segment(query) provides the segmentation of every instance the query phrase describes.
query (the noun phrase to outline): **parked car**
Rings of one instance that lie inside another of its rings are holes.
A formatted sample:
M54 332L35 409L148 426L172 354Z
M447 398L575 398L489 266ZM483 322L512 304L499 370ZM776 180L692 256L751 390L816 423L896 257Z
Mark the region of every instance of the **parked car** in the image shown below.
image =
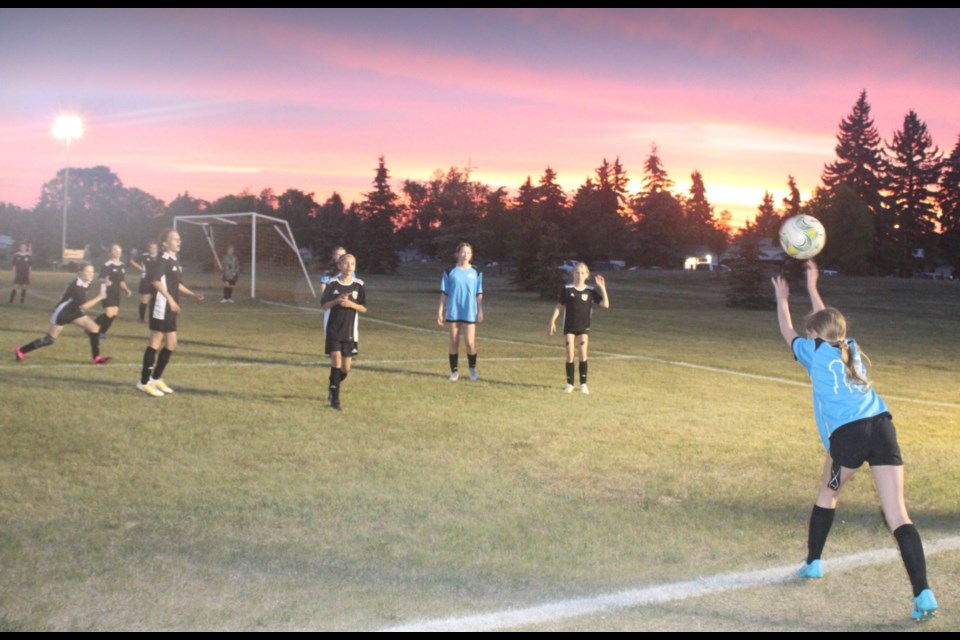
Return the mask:
M592 271L618 271L625 268L625 263L621 263L620 261L598 261L592 264Z
M728 272L732 270L729 266L722 264L702 263L698 263L695 268L695 270L700 271L707 271Z
M571 273L578 262L574 260L563 260L556 268L566 273Z

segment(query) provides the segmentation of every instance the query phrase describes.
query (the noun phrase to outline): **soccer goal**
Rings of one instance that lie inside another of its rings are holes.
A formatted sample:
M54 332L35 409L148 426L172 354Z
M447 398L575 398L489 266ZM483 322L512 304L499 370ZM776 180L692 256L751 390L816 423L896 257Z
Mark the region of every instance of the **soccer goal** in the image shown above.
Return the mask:
M220 286L221 260L229 245L233 246L241 266L241 276L234 290L239 291L249 290L250 297L283 300L295 300L309 297L316 298L316 292L288 222L282 219L254 212L174 216L173 225L182 236L181 258L192 263L203 272L211 273L214 288Z

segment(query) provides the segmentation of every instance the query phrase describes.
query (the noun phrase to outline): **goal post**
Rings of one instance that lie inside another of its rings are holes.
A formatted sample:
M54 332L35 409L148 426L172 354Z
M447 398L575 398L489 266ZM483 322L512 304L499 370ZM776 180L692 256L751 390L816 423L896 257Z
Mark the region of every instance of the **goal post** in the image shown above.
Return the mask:
M199 260L216 273L222 272L221 257L231 243L240 256L242 267L248 277L251 298L266 297L296 298L301 290L316 298L316 292L289 224L286 220L255 212L174 216L173 226L183 237L182 253L186 250L189 258ZM195 238L198 230L202 241Z

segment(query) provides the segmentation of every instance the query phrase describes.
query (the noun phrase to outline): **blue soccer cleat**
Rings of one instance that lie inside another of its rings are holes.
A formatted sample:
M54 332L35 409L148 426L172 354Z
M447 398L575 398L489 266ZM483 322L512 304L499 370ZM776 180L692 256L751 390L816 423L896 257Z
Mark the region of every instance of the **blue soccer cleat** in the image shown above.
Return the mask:
M935 597L933 593L930 589L924 589L919 595L914 598L914 607L912 613L912 619L917 622L933 619L936 615L938 605Z
M823 579L823 572L821 562L818 558L808 563L804 561L804 565L797 571L796 576L807 579Z

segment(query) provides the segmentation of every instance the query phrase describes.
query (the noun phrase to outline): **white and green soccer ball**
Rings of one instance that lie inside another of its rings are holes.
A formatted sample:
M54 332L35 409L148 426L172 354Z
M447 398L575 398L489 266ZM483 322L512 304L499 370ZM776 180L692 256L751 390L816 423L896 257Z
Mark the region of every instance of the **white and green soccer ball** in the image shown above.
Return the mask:
M825 247L826 237L825 229L820 221L809 215L796 215L785 220L779 232L779 239L781 246L786 254L794 259L805 260L815 257Z

